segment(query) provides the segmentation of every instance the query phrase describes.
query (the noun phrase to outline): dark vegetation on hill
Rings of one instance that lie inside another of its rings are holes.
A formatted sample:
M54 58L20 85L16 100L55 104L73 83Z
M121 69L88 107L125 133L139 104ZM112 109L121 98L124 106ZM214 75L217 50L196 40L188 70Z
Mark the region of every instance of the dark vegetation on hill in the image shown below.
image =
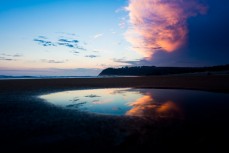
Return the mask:
M205 72L212 72L225 71L229 71L229 64L225 65L216 66L208 67L165 67L147 66L131 67L113 68L108 68L104 70L99 74L101 76L108 75L112 75L131 76L142 76L157 75L161 75L180 74L190 73Z

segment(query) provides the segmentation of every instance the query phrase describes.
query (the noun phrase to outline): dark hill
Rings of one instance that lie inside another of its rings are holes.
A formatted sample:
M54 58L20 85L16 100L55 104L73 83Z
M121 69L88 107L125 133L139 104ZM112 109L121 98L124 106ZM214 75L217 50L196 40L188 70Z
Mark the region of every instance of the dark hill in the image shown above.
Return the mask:
M210 72L225 71L229 71L229 64L227 65L216 66L208 67L163 67L149 66L131 67L113 68L108 68L104 70L99 74L101 76L108 75L112 75L129 76L141 76L156 75L160 75L179 74L189 73L204 72Z

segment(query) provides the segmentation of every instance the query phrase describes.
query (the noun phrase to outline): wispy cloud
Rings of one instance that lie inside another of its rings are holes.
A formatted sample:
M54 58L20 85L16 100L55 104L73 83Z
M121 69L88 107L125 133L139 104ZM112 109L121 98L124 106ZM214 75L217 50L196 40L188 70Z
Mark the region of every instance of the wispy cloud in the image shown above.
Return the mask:
M76 54L81 53L77 51L72 50L74 51L71 51L71 53Z
M22 57L24 55L20 54L14 54L13 57Z
M93 38L96 39L97 39L103 36L105 34L102 33L101 33L94 35Z
M75 39L63 39L65 38L58 39L58 41L56 42L48 40L47 40L48 38L44 36L37 36L39 37L34 39L35 42L38 42L39 45L41 45L45 47L56 46L56 47L58 46L62 46L67 47L73 49L82 50L86 51L87 49L80 45L79 44L79 40Z
M120 63L126 65L131 65L136 66L141 65L141 61L140 63L141 60L127 60L124 58L117 59L115 58L111 60L115 61L113 62Z
M65 63L69 60L54 60L48 59L50 60L46 59L41 59L41 63L42 62L53 64L58 64Z
M77 40L73 40L63 39L59 39L59 42L72 43L79 43L79 41Z
M73 39L65 39L61 38L63 39L59 39L57 43L59 46L65 46L69 48L74 48L80 50L86 50L86 49L80 46L79 45L79 40Z
M9 58L1 57L0 56L0 61L15 61L16 59Z
M87 51L87 49L81 46L75 46L76 49L84 51Z
M22 57L23 55L18 53L14 54L9 54L4 53L0 54L1 55L7 57Z
M122 29L126 28L128 24L127 19L126 17L122 17L120 20L119 27Z
M60 46L65 46L71 48L75 48L75 45L69 43L65 43L60 42L56 43Z
M63 32L57 32L55 33L67 36L77 36L77 34L75 33Z
M152 58L152 55L157 51L162 50L168 52L174 51L180 47L185 44L188 32L187 23L187 19L190 17L195 16L200 13L201 14L205 13L207 9L204 5L198 2L198 0L138 0L129 0L129 4L126 9L129 13L130 22L130 26L126 34L126 39L135 47L134 49L139 52L148 59Z
M49 39L47 37L43 36L38 36L38 38L43 39Z
M16 53L18 54L9 54L3 53L1 54L0 55L0 60L3 61L15 61L19 59L17 58L24 56L21 54Z
M96 58L100 56L95 55L86 55L85 57L92 58Z
M124 7L121 7L117 9L116 8L115 13L119 13L126 10L125 9Z
M41 39L40 39L34 38L36 39L32 39L36 42L38 42L38 44L39 44L46 47L49 46L56 46L54 42L53 44L53 42Z

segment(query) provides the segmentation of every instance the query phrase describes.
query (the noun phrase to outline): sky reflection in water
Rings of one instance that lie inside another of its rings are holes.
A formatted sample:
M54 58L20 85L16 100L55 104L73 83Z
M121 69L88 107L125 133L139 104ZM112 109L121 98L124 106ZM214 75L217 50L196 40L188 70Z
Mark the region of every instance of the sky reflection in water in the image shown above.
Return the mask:
M182 117L184 111L188 111L187 107L188 108L195 106L197 107L202 106L203 102L207 102L210 104L214 101L220 97L225 97L229 99L229 95L222 96L223 94L205 92L201 91L178 90L168 89L138 89L124 88L120 89L114 88L108 89L79 90L54 93L40 96L40 98L44 99L49 102L57 106L63 107L67 109L77 110L84 111L101 114L114 115L138 116L139 117Z

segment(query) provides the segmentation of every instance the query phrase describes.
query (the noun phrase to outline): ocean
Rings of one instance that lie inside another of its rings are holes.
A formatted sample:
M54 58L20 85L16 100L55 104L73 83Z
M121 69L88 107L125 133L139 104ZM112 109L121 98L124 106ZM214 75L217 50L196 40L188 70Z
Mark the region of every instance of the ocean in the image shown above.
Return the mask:
M137 76L119 76L115 75L103 76L12 76L4 75L0 75L0 80L9 80L24 79L57 79L72 78L107 78L122 77L139 77Z
M0 80L5 80L20 79L54 79L69 78L104 78L101 76L12 76L0 75Z

